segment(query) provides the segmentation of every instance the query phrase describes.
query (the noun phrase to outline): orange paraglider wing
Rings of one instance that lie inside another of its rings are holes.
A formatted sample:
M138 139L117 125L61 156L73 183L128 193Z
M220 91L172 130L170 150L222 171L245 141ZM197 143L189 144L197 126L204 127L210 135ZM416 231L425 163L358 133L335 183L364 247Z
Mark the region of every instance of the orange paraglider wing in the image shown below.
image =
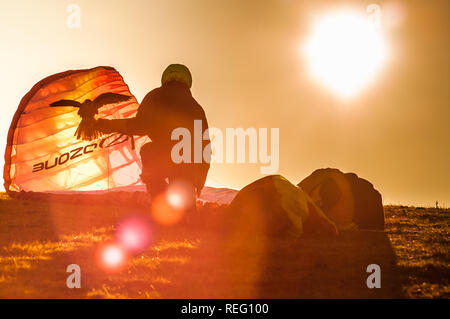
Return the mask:
M10 193L24 191L49 192L99 191L122 189L132 189L143 184L140 180L141 164L139 153L140 147L148 141L148 137L140 137L135 139L136 150L132 148L131 137L116 134L112 134L90 141L79 140L74 136L81 119L77 112L82 108L66 108L53 106L78 106L88 99L92 101L99 99L98 118L115 119L134 117L139 105L120 74L113 67L97 67L92 69L67 71L50 76L37 83L22 99L10 126L5 154L4 183L6 191Z

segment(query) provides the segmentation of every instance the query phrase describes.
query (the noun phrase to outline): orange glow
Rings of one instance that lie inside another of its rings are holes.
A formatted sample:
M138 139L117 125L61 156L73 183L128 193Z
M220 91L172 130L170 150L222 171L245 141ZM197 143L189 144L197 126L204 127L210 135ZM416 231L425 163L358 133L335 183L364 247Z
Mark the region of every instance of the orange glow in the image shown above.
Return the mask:
M179 222L183 216L185 210L175 208L170 205L165 195L161 194L153 200L152 207L151 206L152 211L152 215L155 220L159 223L163 225L171 225L175 224Z
M173 207L182 208L183 200L182 196L180 194L176 193L170 193L166 195L167 197L168 203Z
M185 210L191 208L195 203L195 190L193 186L183 181L175 181L170 184L166 192L166 199L169 205L175 209L180 209Z
M112 244L107 244L101 247L99 251L98 259L98 263L100 267L104 270L109 272L113 272L120 271L125 265L126 255L123 249L118 245L110 243Z
M299 181L318 168L335 167L361 173L379 186L385 203L429 206L436 201L450 207L449 135L450 93L448 86L450 65L448 40L450 1L414 1L398 0L376 1L270 1L268 5L261 1L138 1L128 4L123 1L34 1L2 1L2 47L6 49L0 51L2 66L2 115L0 119L0 167L4 168L4 156L9 126L20 101L36 81L56 72L79 69L107 64L117 68L124 80L103 71L90 82L86 75L73 77L78 86L70 86L69 81L58 81L33 102L36 108L25 112L20 119L24 129L39 119L47 119L42 127L47 131L53 127L61 133L26 144L17 144L20 139L31 137L26 130L14 136L16 145L11 150L11 158L16 157L10 168L12 191L40 191L68 189L61 182L77 186L69 190L95 190L130 185L132 176L137 181L141 172L130 166L120 166L121 156L98 154L102 159L92 159L98 166L106 164L111 169L109 179L89 180L92 175L77 167L86 155L68 161L65 165L73 164L70 175L53 176L57 168L50 169L45 177L33 182L32 164L47 161L88 143L63 144L72 138L79 121L75 111L46 108L45 93L49 102L64 98L82 100L92 98L106 91L134 95L139 103L152 90L160 86L162 73L169 63L182 63L190 68L193 79L192 94L204 109L210 126L224 130L228 128L280 128L280 173L293 181ZM374 11L366 11L369 4L379 4L381 29L387 45L387 60L374 77L348 98L325 87L321 79L313 77L303 49L313 31L310 23L341 10L352 10L372 21ZM246 162L238 165L213 162L206 181L207 186L239 189L262 176L258 165ZM81 28L69 29L65 21L72 16L65 13L65 3L81 3ZM122 110L121 117L133 117L125 113L139 106L134 102ZM132 150L126 142L111 150ZM140 147L137 143L135 153L139 156ZM60 125L68 128L62 132Z

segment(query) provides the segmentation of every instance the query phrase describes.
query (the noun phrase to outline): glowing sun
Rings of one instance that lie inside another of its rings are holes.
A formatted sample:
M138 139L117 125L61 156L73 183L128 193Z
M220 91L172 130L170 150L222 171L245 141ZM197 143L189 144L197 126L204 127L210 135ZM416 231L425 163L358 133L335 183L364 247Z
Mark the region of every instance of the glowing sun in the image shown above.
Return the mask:
M352 11L340 11L323 15L315 21L311 34L307 39L303 48L307 63L312 75L324 86L340 96L346 98L356 95L371 82L386 60L387 51L385 40L380 28L370 21L365 14Z

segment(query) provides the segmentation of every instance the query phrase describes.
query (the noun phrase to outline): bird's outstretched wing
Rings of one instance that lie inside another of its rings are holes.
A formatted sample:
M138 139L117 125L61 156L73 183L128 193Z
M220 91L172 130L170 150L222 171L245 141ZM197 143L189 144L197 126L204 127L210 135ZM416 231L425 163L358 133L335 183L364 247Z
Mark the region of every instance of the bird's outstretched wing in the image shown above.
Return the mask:
M131 96L120 94L112 93L108 92L110 93L104 93L100 95L93 101L96 106L100 107L104 105L116 103L129 100Z
M73 107L80 107L81 105L81 103L73 100L67 100L64 99L57 101L50 104L51 107L61 107L59 106L66 107L68 106Z

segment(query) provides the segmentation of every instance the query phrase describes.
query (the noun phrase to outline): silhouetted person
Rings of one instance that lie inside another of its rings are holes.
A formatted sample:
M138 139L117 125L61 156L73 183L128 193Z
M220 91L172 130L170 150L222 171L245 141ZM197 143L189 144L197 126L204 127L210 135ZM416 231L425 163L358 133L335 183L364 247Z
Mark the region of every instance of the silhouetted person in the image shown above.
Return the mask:
M191 184L199 195L204 185L210 165L209 163L210 153L199 163L193 163L194 148L194 120L202 120L202 134L208 127L207 120L203 109L193 97L190 90L192 83L191 73L186 66L178 64L172 64L167 67L162 76L162 85L148 93L143 100L134 118L113 120L98 119L95 128L103 133L109 133L116 132L131 135L149 136L152 142L146 144L141 148L142 172L141 179L146 184L148 192L154 197L165 190L167 181L182 180ZM172 140L171 135L173 130L180 127L188 129L191 135L191 163L175 163L171 157L172 148L180 140ZM202 154L205 145L210 141L203 141Z

